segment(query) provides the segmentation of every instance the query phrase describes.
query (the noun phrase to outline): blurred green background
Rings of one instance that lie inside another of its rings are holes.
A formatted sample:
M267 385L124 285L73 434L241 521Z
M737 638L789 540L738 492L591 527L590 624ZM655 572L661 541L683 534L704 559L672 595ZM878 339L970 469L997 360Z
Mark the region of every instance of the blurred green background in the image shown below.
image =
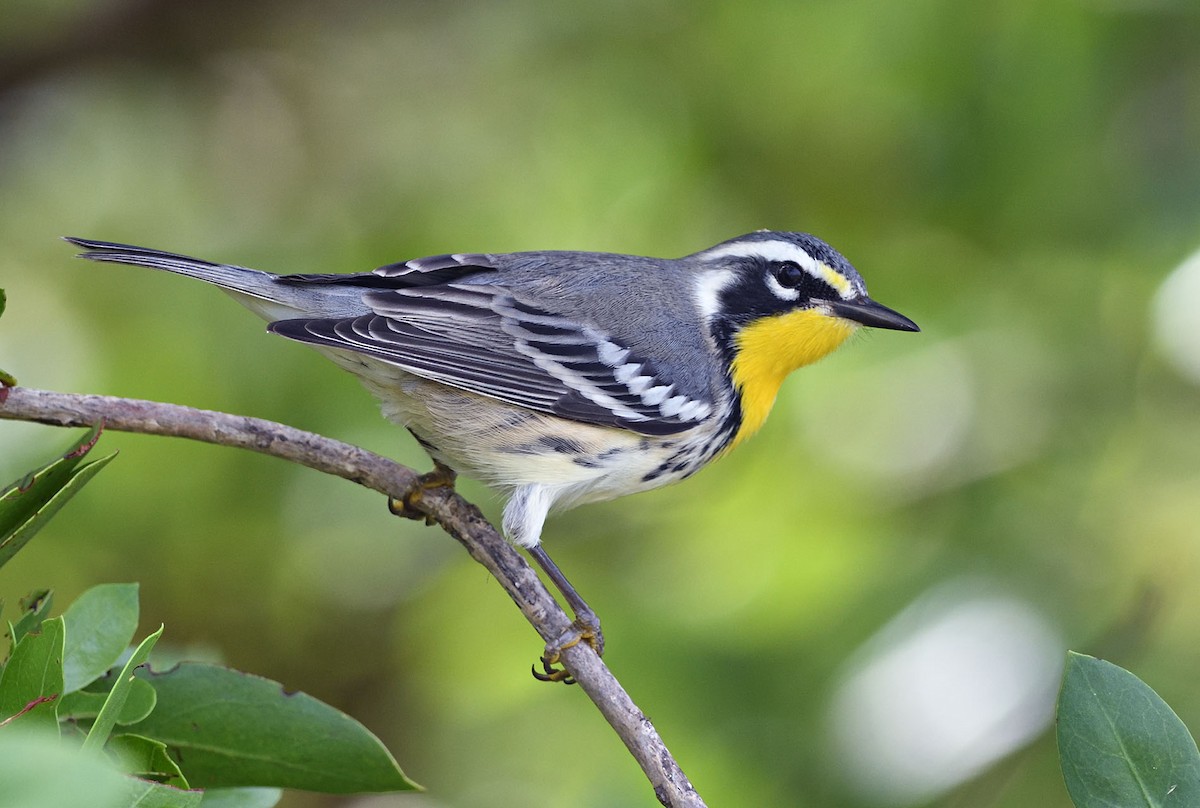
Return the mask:
M0 283L10 298L0 329L0 365L30 387L142 397L270 418L357 443L421 468L428 463L403 431L384 422L366 391L315 353L264 333L263 324L212 288L148 270L79 263L59 234L138 243L279 272L357 271L427 253L567 248L678 256L759 227L812 231L839 247L866 277L874 297L919 321L923 334L870 333L789 381L763 434L685 484L553 518L547 546L605 621L609 662L711 805L1067 806L1048 719L1065 648L1107 656L1153 685L1194 729L1200 727L1200 263L1186 261L1200 245L1200 12L1191 0L736 2L457 3L20 0L0 9ZM186 442L107 433L102 446L122 454L0 577L4 599L52 584L63 604L94 582L141 580L145 628L163 623L178 655L213 657L306 691L356 716L382 737L427 795L335 799L289 794L285 806L626 806L656 804L636 765L579 690L536 684L528 673L540 643L496 584L444 534L390 517L379 496L267 457ZM46 427L0 421L0 476L11 480L71 437ZM461 488L496 517L497 498L468 481Z

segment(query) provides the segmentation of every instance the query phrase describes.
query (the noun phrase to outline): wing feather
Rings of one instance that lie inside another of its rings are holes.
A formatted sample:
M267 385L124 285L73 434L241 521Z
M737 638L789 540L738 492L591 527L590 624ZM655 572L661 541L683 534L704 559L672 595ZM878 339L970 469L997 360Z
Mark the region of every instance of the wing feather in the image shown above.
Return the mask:
M714 403L675 395L672 379L604 333L521 300L501 285L489 283L435 283L383 290L372 283L361 297L371 312L355 318L283 320L271 324L269 329L291 339L366 354L425 378L522 407L587 423L615 426L650 435L665 435L687 430L711 414ZM481 256L441 256L375 270L377 275L402 276L427 271L434 275L461 266L459 260L478 261Z

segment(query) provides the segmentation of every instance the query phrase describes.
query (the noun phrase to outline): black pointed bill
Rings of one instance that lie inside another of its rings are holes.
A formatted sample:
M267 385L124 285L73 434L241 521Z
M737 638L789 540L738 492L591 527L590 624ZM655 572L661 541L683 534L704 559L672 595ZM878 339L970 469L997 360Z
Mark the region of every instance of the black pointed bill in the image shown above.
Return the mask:
M914 332L919 332L920 328L913 321L901 314L866 297L850 301L831 301L827 304L834 315L869 327Z

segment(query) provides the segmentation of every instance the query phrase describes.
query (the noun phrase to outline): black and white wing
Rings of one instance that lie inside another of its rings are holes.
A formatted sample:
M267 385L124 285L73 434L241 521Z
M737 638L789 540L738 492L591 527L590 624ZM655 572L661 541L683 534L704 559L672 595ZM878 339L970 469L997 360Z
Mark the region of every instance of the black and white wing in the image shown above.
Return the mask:
M600 331L521 300L499 285L432 281L428 284L366 291L361 298L372 312L353 318L279 320L268 327L273 332L301 342L359 352L393 364L415 375L525 408L581 422L625 428L646 435L667 435L687 430L712 414L713 403L680 394L665 372ZM395 272L408 282L405 271L446 275L454 269L441 263L458 263L459 256L447 256L399 265Z

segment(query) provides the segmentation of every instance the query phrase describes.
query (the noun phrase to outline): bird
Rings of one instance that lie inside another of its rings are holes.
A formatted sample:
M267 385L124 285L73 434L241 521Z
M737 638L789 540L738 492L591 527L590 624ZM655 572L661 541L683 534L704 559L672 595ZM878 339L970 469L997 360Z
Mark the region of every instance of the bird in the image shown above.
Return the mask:
M830 354L862 327L918 332L915 322L869 297L862 276L839 251L808 233L758 230L677 259L582 251L444 254L398 262L357 274L276 274L128 244L67 237L85 259L160 269L217 285L267 322L268 332L309 345L355 376L379 399L385 417L409 430L436 463L424 485L453 485L456 472L478 480L506 496L501 528L510 542L527 550L555 584L576 616L572 633L547 647L540 678L571 683L570 674L554 666L565 648L584 639L602 654L603 640L598 617L541 546L542 527L550 512L653 489L685 479L741 444L764 424L786 376ZM415 516L405 502L392 502L393 512Z

